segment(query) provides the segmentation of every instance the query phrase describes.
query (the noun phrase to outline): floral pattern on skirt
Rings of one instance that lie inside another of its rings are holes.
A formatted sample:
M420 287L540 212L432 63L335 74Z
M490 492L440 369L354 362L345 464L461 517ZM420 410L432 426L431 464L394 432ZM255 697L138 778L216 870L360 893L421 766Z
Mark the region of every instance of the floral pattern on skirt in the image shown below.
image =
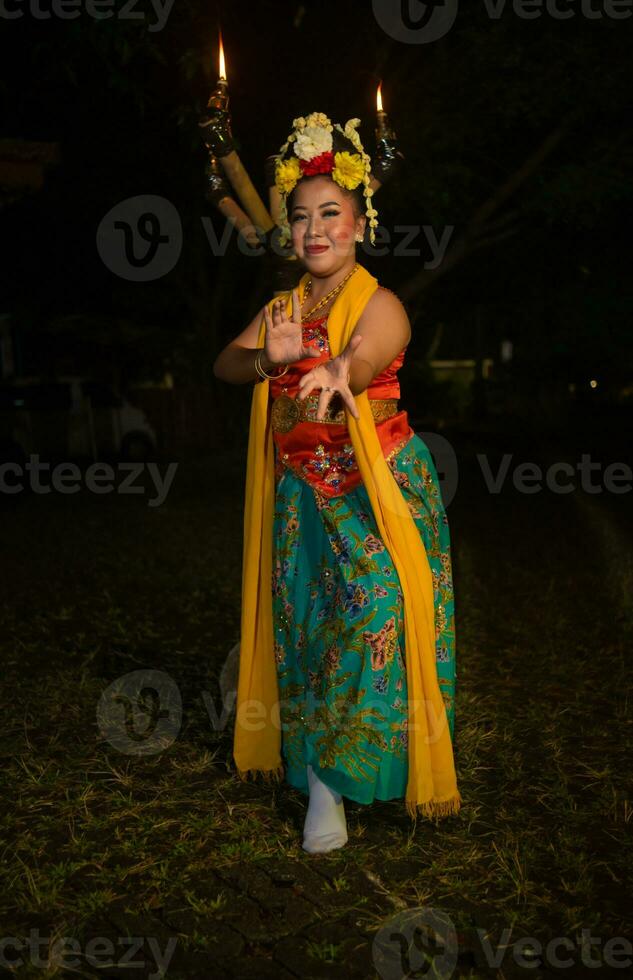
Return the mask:
M382 541L364 484L330 499L286 467L276 481L273 533L273 616L282 731L282 752L287 782L308 795L306 767L309 762L325 784L353 801L365 803L405 797L408 774L407 749L407 688L405 658L403 597L396 569ZM432 571L434 586L437 672L452 739L454 728L455 658L454 604L449 529L431 452L416 433L388 461L422 537Z

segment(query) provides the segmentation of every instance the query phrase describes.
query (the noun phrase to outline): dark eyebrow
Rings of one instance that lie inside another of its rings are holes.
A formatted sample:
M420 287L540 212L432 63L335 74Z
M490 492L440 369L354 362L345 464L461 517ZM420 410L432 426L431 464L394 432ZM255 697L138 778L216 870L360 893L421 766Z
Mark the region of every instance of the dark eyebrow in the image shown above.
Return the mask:
M319 205L319 207L323 207L331 205L340 206L339 202L333 201L325 202ZM300 208L306 210L305 206L295 205L292 210L294 211Z

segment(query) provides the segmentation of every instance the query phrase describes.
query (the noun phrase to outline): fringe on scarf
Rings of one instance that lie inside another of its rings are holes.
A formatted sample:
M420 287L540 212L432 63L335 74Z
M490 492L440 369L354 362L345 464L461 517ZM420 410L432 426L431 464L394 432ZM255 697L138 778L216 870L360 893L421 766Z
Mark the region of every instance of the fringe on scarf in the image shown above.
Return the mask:
M441 819L456 815L460 810L463 800L458 790L455 796L445 801L431 800L417 804L409 800L405 800L407 814L415 822L419 813L425 818L437 822ZM236 767L238 776L242 781L255 780L259 774L265 783L280 783L284 778L285 772L284 765L265 770L259 769L242 770Z
M444 801L432 800L417 804L413 801L405 800L406 808L408 816L415 822L419 813L424 817L428 819L433 820L437 823L440 819L449 817L458 813L461 807L463 800L458 790L456 795L449 799Z
M250 779L256 780L258 774L262 775L263 780L267 783L273 782L278 783L282 781L284 777L284 766L280 765L279 767L267 770L255 769L242 770L237 767L237 773L241 781L247 781Z

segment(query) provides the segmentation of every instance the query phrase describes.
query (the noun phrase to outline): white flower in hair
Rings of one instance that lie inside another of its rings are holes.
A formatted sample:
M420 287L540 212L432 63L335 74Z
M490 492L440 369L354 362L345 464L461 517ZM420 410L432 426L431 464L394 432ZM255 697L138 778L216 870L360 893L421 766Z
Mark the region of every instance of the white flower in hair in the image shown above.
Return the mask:
M329 131L319 126L306 126L297 136L295 147L295 152L298 157L307 161L311 160L313 157L332 150L332 136Z
M320 126L332 132L332 124L328 117L323 112L313 112L306 118L306 125L311 127Z
M362 183L362 189L365 196L365 213L368 220L370 242L375 245L378 212L372 206L373 191L370 186L371 158L364 150L357 129L361 121L358 117L347 121L344 128L338 123L333 124L324 113L313 112L306 117L299 117L293 120L293 131L289 136L280 153L282 157L292 143L295 156L286 160L286 165L298 157L308 162L324 153L333 151L332 133L334 129L345 136L357 152L357 156L347 150L340 155L345 163L354 162L355 187ZM285 194L282 194L279 214L277 222L280 228L280 244L285 245L290 242L291 234L285 202ZM338 169L336 162L330 173L334 174ZM362 170L362 176L358 175L358 170ZM332 179L338 180L340 174Z

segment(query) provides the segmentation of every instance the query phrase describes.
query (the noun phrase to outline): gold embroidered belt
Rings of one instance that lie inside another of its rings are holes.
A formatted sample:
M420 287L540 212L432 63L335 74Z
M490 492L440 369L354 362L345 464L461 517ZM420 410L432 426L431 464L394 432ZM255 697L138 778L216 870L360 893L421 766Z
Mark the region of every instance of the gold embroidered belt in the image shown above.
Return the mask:
M286 394L282 394L273 400L271 414L271 422L273 431L283 433L290 432L298 422L307 421L331 424L346 424L345 408L338 408L342 400L338 394L334 396L325 410L325 415L323 419L317 419L319 395L311 394L305 400L299 401ZM382 421L391 417L398 412L398 398L390 399L369 399L371 410L375 421Z

